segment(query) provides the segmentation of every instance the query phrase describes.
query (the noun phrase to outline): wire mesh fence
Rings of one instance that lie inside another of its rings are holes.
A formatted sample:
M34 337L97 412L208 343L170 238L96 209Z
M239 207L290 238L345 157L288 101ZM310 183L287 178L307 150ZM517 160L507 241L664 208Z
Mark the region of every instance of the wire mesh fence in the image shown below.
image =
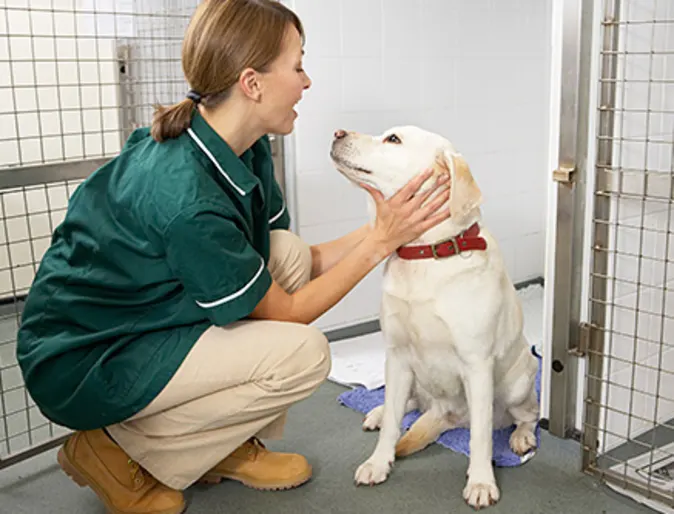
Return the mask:
M598 474L612 484L674 507L674 270L672 266L674 251L672 209L674 176L674 3L664 0L605 0L601 24L603 39L600 62L599 93L593 257L590 298L591 324L594 331L589 357L584 449L588 471Z
M45 443L66 432L60 427L55 426L43 417L26 391L16 360L16 335L21 312L21 300L28 291L38 264L50 241L52 231L64 215L70 193L78 183L69 181L61 184L49 184L11 189L0 191L0 213L3 223L0 241L0 463L10 456Z
M16 335L22 303L53 231L65 214L68 200L79 182L101 164L118 153L131 131L150 122L154 104L176 102L184 96L187 87L181 69L181 46L185 28L199 0L3 0L0 9L0 388L0 468L57 442L66 431L43 418L25 389L15 357Z

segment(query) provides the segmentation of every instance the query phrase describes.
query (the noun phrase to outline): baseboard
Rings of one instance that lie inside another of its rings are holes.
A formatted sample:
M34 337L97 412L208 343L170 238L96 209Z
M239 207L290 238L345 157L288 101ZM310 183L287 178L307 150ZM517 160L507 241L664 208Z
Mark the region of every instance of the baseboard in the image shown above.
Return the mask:
M330 342L357 337L368 334L380 331L380 327L379 320L371 320L373 321L362 322L342 328L325 331L324 333L328 340Z
M380 325L378 320L372 320L370 321L364 322L337 329L324 331L324 333L330 343L332 342L361 336L380 331ZM533 285L539 285L544 286L544 277L535 277L535 278L516 283L515 288L520 290Z
M540 286L544 287L544 278L542 277L536 277L525 281L519 282L514 285L517 290L523 289L530 286L535 285L540 285Z
M23 295L13 296L8 296L0 297L0 307L8 305L12 305L25 302L26 298L27 298L27 294L21 294Z
M25 303L26 295L22 295L18 297L10 297L0 298L0 318L2 319L6 318L10 316L19 315L22 313L24 304Z

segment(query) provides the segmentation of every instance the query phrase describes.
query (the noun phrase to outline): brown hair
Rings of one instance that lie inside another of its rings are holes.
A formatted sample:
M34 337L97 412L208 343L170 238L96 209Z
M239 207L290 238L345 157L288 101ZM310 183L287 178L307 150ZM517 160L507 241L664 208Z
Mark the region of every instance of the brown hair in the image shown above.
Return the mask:
M191 88L201 97L200 102L207 108L215 107L227 98L232 87L238 80L240 73L249 67L262 72L280 53L282 43L289 25L295 26L304 41L304 33L302 25L296 14L276 0L205 0L199 6L193 16L187 29L182 48L182 66L185 77ZM151 129L152 137L159 142L176 137L189 127L195 103L192 99L186 98L179 103L169 106L156 106Z

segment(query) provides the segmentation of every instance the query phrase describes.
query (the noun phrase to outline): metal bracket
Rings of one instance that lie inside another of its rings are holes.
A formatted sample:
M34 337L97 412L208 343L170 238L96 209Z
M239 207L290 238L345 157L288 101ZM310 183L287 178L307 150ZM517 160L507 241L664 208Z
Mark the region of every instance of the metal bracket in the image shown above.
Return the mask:
M276 134L268 134L270 144L275 176L276 180L280 187L283 194L286 194L285 160L284 138Z
M590 324L585 322L581 322L579 326L578 337L578 344L568 350L568 354L578 357L582 357L586 356L589 346L592 328Z
M576 171L576 167L564 167L562 166L557 169L553 171L553 180L560 183L568 184L572 184Z
M271 148L271 152L273 157L277 156L280 152L280 148L279 147L281 143L281 142L280 138L276 135L272 134L268 134L268 137Z

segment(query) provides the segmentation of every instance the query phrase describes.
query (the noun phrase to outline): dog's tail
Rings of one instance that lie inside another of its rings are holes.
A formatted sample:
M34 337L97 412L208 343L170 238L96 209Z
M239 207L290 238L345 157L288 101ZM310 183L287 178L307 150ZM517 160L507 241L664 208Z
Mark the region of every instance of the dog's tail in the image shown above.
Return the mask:
M396 457L402 457L410 455L423 449L435 441L445 431L456 427L457 423L456 417L451 414L440 415L431 409L420 416L419 418L401 438L396 446Z

